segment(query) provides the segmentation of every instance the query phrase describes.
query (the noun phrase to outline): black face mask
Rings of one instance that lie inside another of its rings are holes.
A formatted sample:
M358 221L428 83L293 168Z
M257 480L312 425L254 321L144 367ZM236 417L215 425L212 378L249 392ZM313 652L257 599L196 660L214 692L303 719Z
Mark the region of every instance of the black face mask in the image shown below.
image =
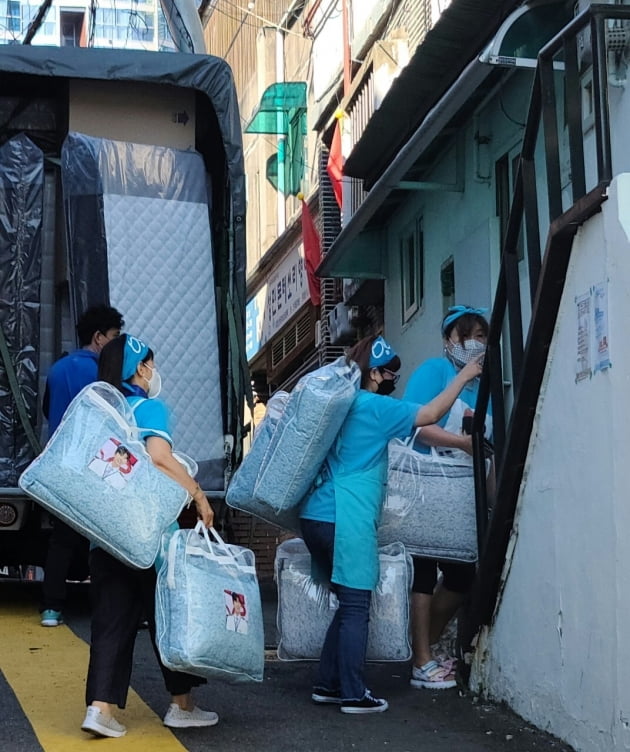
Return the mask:
M395 389L395 384L393 380L385 379L378 384L377 393L381 395L388 396L392 394Z

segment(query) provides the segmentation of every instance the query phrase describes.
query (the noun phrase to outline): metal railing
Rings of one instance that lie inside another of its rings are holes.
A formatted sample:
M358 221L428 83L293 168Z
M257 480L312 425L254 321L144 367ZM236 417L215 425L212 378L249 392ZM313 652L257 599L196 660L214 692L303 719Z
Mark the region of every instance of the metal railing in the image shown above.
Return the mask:
M594 4L580 14L540 51L502 251L500 272L491 317L486 360L480 385L473 427L479 556L478 574L463 615L460 633L460 648L466 653L482 625L490 624L497 601L540 390L565 281L574 237L580 225L600 210L613 174L608 99L608 56L614 24L630 24L630 7ZM596 169L591 190L587 190L583 101L583 81L592 64L592 108L595 137ZM492 403L496 477L496 491L491 511L489 507L483 446L484 425L490 399ZM518 250L523 238L529 282L531 316L524 344L522 305ZM504 361L511 375L514 399L509 410L504 397ZM544 251L540 246L541 213L548 214L548 230ZM570 170L563 189L561 158L568 151ZM539 196L537 181L544 169L547 196ZM544 146L544 163L537 164L536 157ZM566 134L566 150L561 149L561 138ZM567 130L558 129L561 121Z

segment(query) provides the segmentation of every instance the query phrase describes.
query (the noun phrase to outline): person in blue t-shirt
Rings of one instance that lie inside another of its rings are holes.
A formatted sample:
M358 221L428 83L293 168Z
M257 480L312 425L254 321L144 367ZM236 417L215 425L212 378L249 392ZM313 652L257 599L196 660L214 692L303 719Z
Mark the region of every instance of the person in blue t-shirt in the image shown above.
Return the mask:
M349 351L347 360L356 362L361 370L361 387L343 424L334 446L329 452L315 489L307 499L301 510L301 530L315 568L331 584L338 598L339 606L328 630L320 659L317 679L311 696L315 703L337 703L343 713L371 713L385 711L389 705L385 700L374 697L365 685L363 674L366 651L371 594L379 579L377 528L384 496L387 471L387 447L389 439L409 436L413 427L436 423L450 407L466 383L480 374L480 367L475 361L464 368L443 392L424 405L396 400L389 396L395 388L401 363L391 346L381 336L364 338Z
M80 348L66 355L54 363L48 374L43 403L43 412L48 421L49 436L54 433L72 399L86 386L97 379L99 353L107 343L120 334L125 322L119 311L109 306L102 305L89 308L79 317L76 329ZM55 518L49 540L44 572L40 610L42 627L55 627L64 622L62 613L67 593L66 581L73 559L80 557L87 561L88 541L62 521Z
M92 610L90 656L86 686L87 713L81 728L98 737L121 737L127 729L112 716L112 706L125 708L133 660L133 651L138 623L142 615L146 618L153 646L171 702L163 721L166 726L180 728L214 726L218 721L218 714L198 708L190 697L192 688L206 682L201 678L166 668L160 658L155 641L155 597L156 569L139 570L128 566L97 546L90 551L91 596ZM143 342L127 333L104 347L99 360L98 379L113 385L124 394L132 408L148 453L155 466L187 490L194 502L198 516L207 528L213 525L213 511L204 492L173 454L168 409L161 400L156 399L161 389L161 377L155 365L153 351Z
M463 601L472 584L476 570L475 564L451 562L414 557L414 577L411 606L413 659L411 685L416 688L445 689L456 686L453 658L434 656L431 648L438 640ZM465 306L450 307L441 327L444 344L444 357L427 360L411 375L403 398L423 403L429 401L455 380L470 361L485 353L489 326L483 315L487 309L476 309ZM474 413L480 380L474 379L466 385L450 410L438 421L421 429L414 446L420 452L429 453L433 450L439 455L472 462L472 438L468 424ZM486 438L491 436L491 418L489 414L486 421ZM442 581L438 584L438 568L442 574Z

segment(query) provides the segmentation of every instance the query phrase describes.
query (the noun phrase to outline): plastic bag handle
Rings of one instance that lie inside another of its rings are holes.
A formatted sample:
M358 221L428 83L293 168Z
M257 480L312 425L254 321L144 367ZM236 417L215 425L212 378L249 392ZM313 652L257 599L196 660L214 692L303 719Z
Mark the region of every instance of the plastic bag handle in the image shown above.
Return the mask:
M408 446L413 446L421 430L421 427L416 427L413 433L408 437L404 441L405 445Z
M225 557L229 558L235 565L239 565L235 557L213 526L209 528L209 529ZM208 534L208 528L206 528L202 521L198 521L194 529L196 533L203 535L205 541L208 548L208 551L213 558L218 561L221 561L223 557L219 557L213 554L212 543Z

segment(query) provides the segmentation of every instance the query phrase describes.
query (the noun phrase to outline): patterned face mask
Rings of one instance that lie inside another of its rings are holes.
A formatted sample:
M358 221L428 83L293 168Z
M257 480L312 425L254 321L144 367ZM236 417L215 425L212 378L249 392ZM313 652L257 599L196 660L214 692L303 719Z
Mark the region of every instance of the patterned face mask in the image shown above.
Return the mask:
M486 344L482 343L475 339L469 339L461 343L450 340L445 349L448 356L457 367L462 367L481 355L486 352Z

